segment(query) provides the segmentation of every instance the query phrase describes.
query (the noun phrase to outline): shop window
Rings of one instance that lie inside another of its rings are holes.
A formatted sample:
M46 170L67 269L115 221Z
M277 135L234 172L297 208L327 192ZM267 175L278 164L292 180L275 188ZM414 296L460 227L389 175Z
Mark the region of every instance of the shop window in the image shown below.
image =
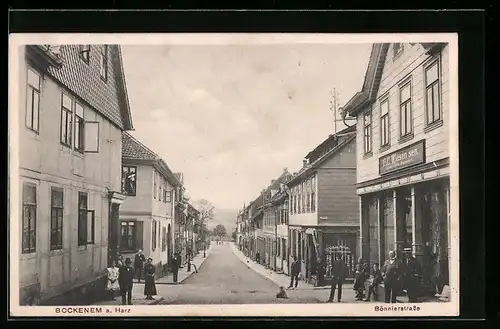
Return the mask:
M394 249L394 242L395 242L394 238L395 234L394 219L394 207L393 196L387 193L384 197L382 204L384 208L383 209L384 218L383 222L384 226L384 256L382 260L389 259L389 252Z
M378 212L378 201L375 197L373 198L366 198L367 206L367 211L369 231L369 258L370 262L379 262L380 258L379 249L379 241L380 237L379 235ZM383 206L382 203L381 201L381 206Z

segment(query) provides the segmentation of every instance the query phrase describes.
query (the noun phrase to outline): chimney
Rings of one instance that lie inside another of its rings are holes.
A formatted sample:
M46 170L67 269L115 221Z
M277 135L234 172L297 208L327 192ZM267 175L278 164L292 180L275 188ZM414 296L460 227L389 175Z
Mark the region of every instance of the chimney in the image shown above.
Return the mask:
M286 167L285 168L284 166L283 173L287 173L288 172L288 168Z
M303 167L306 167L308 163L308 161L309 160L305 159L303 161Z

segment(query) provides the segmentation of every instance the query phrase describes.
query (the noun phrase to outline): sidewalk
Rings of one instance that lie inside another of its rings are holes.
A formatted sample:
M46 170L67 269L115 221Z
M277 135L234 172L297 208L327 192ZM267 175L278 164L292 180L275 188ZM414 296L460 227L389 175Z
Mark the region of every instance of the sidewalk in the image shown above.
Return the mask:
M194 273L196 273L196 269L199 271L204 261L209 257L211 249L209 247L205 253L206 258L201 250L191 261L191 270L189 273L187 270L188 268L187 263L183 264L183 267L179 269L178 276L178 284L180 284L184 281ZM168 275L158 279L154 282L157 284L177 284L173 282L173 276L170 272Z
M135 280L134 281L132 296L132 305L156 305L165 300L166 299L158 295L154 296L155 300L146 300L144 294L144 280L139 283ZM203 251L199 252L191 261L191 271L187 273L187 263L183 265L183 268L179 269L178 278L178 284L180 284L194 273L196 273L195 268L199 271L203 263L208 257L210 253L210 248L206 250L206 257L203 257ZM173 274L169 274L166 276L158 279L154 282L157 286L157 293L160 294L162 289L158 287L158 285L173 284ZM117 292L117 297L113 300L107 300L94 303L93 305L109 306L122 305L121 300L121 296L118 296L120 292Z

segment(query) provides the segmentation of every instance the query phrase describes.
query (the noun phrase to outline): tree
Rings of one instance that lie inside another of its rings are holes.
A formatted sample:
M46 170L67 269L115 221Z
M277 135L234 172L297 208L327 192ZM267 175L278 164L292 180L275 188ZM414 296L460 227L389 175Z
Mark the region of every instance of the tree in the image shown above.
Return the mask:
M221 238L227 235L227 233L226 229L222 224L218 224L214 229L213 231L213 235L219 238Z
M214 217L214 210L215 208L209 200L205 199L201 199L196 202L197 208L199 212L199 224L201 228L204 239L206 237L206 233L208 233L208 229L206 227L208 222L212 220Z

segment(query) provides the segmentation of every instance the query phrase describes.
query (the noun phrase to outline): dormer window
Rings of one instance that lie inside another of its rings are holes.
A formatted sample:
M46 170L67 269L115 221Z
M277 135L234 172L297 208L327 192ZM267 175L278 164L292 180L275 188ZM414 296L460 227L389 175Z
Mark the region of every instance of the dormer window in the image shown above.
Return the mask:
M90 59L90 45L80 45L79 47L79 51L80 57L84 62L88 64Z
M401 52L402 54L403 48L403 44L401 43L393 43L393 58L396 58Z
M106 83L108 76L108 45L103 45L101 49L100 60L100 73L101 79L103 79Z

